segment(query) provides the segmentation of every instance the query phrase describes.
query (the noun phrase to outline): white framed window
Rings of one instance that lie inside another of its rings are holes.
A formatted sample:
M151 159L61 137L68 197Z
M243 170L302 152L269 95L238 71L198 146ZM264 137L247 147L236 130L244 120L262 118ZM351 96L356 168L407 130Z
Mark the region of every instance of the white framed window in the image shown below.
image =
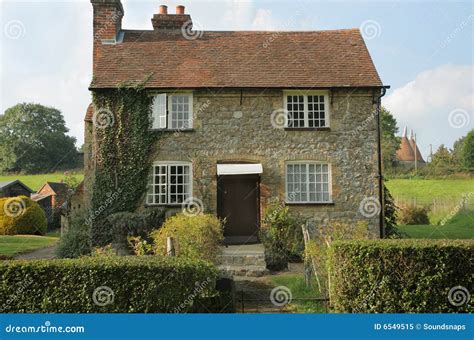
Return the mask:
M286 182L286 202L291 203L332 203L332 190L331 167L330 163L316 162L310 162L302 161L300 162L286 162L286 172L285 176Z
M187 162L155 162L150 173L148 181L147 199L146 200L147 204L152 205L177 205L182 203L187 199L192 196L192 164Z
M284 91L284 105L287 115L285 123L285 127L292 128L316 128L329 127L329 106L328 91L312 91L306 92Z
M152 126L153 129L168 129L175 130L192 129L193 125L193 97L192 93L176 93L170 94L162 93L154 96L152 112L152 117L153 121Z

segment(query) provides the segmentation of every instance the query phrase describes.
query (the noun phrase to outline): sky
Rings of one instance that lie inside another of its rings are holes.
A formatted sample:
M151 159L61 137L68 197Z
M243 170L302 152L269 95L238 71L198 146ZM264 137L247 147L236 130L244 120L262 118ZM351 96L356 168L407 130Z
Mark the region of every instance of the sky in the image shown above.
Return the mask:
M195 28L201 30L280 30L291 31L360 28L383 83L391 86L382 103L396 118L401 132L404 126L415 131L419 147L424 157L428 156L431 144L434 151L441 143L451 147L455 141L474 128L474 67L473 63L474 1L311 1L289 0L263 1L256 0L240 1L233 0L151 1L122 0L125 12L122 27L126 29L152 29L150 20L161 4L167 5L170 13L174 13L175 5L186 5L186 13L191 14ZM71 135L77 138L78 147L83 143L83 118L91 97L88 89L92 76L92 5L87 1L14 1L0 0L0 108L1 112L20 102L34 102L58 108L62 111Z

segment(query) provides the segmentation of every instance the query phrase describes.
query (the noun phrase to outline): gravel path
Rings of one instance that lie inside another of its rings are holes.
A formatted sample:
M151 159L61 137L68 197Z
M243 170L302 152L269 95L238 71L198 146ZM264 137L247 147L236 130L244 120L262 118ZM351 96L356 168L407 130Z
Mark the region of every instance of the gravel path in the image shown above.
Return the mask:
M54 246L43 248L26 253L15 256L14 259L29 259L27 260L36 259L51 259L55 258L55 251L57 246L55 244Z

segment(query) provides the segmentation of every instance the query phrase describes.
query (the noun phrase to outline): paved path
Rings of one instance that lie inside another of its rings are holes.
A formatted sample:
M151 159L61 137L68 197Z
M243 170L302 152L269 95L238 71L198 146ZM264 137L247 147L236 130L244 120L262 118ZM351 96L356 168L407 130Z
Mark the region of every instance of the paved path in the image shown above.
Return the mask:
M26 253L18 255L13 258L17 259L53 259L55 256L56 245L53 246L39 249Z

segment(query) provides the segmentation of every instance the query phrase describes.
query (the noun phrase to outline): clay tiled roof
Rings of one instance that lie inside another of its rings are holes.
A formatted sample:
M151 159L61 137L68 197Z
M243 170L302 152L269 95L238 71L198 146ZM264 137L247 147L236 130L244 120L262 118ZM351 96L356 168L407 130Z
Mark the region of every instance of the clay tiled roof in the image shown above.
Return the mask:
M416 156L416 160L419 162L425 162L414 139L410 139L410 144L413 151L413 154Z
M84 120L90 122L92 122L93 118L93 107L92 102L90 105L89 103L88 109L87 107L86 114Z
M158 31L124 31L123 42L113 45L100 45L94 71L94 79L91 85L91 89L115 87L122 82L140 82L152 75L146 85L150 88L187 88L220 87L240 88L245 87L279 88L376 87L383 86L359 30L355 29L342 30L303 32L253 32L240 31L219 32L203 31L202 36L193 40L185 39L180 30Z
M397 150L396 154L396 158L400 161L414 161L415 159L415 155L410 143L410 142L406 136L403 136L401 140L400 148Z

